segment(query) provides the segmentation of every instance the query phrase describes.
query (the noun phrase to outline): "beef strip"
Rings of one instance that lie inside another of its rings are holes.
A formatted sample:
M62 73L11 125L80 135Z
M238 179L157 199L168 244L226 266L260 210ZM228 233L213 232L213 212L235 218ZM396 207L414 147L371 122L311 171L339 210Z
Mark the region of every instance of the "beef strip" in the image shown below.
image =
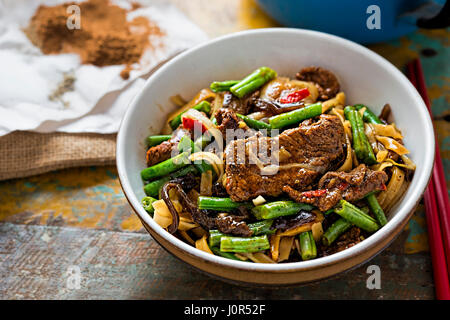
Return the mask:
M223 101L222 105L224 108L228 108L240 114L247 115L249 112L251 108L253 101L258 97L260 93L259 90L256 91L240 99L232 94L232 93L227 91L223 93Z
M243 217L229 215L227 216L219 217L215 219L215 222L218 230L226 234L231 234L237 236L248 237L252 236L253 232L248 226L244 220L243 222Z
M151 166L170 158L173 148L176 147L183 136L187 136L191 138L191 131L183 128L181 126L173 132L171 139L167 140L156 146L149 148L146 155L147 166Z
M322 211L326 211L334 207L342 199L352 202L359 200L372 191L384 190L388 177L384 171L374 171L361 164L350 172L327 172L320 180L318 184L318 190L312 191L300 192L289 186L283 187L283 190L293 199L298 202L311 204L317 206Z
M261 195L276 196L281 195L283 186L290 186L296 189L301 190L312 184L315 180L326 172L337 168L338 164L344 160L344 129L338 117L330 115L321 115L318 121L308 120L301 123L299 127L286 130L274 138L258 136L232 141L225 148L226 162L225 176L226 174L225 188L233 201L245 201ZM277 145L291 155L280 161L280 167L274 166L279 171L262 175L261 166L250 161L251 153L256 156L251 150L256 150L258 154L257 159L264 158L260 156L261 148L267 148L267 159L272 158L272 148ZM291 165L287 167L283 165Z
M249 228L246 222L244 221L248 216L231 215L221 216L210 216L215 214L215 212L211 212L207 210L202 210L195 207L191 207L189 211L191 214L193 221L197 223L201 226L206 230L217 229L221 232L226 234L230 234L236 236L249 237L253 235L253 231Z
M250 128L240 119L237 116L235 112L231 109L225 108L221 108L215 113L215 117L217 122L218 128L222 134L225 141L233 140L237 137L242 137L251 135L250 132L247 132ZM226 130L233 130L233 136L227 137ZM239 129L242 131L235 131Z
M302 69L296 74L296 78L303 81L314 82L319 92L318 100L327 100L332 98L340 91L340 86L338 81L335 75L331 72L327 70L320 67L311 66Z

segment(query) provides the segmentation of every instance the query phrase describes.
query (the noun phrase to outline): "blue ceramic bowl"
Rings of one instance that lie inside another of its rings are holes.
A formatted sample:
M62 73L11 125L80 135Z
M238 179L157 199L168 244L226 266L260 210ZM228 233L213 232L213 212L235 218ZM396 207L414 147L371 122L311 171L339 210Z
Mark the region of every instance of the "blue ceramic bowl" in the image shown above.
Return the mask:
M384 41L396 38L411 32L417 29L417 21L421 18L430 18L435 16L443 9L444 0L436 0L432 2L428 0L342 0L338 1L332 0L309 1L305 0L257 0L263 10L283 26L315 30L333 34L361 43L371 43ZM447 24L448 19L444 18Z

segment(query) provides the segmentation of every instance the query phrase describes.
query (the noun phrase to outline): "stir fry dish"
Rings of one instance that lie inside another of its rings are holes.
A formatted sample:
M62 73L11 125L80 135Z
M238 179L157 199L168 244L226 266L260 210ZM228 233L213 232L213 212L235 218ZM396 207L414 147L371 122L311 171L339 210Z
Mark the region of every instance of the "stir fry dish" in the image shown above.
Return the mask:
M148 136L147 167L141 173L146 196L141 202L144 208L160 226L178 238L207 253L231 259L259 263L274 263L303 261L330 255L356 245L384 226L393 207L399 202L414 174L415 166L407 155L409 151L403 144L403 135L395 125L390 105L386 104L378 117L364 104L348 105L337 77L330 71L320 67L311 66L301 69L293 79L280 76L271 68L261 67L240 80L214 81L187 103L178 95L171 98L179 108L169 116L161 135Z

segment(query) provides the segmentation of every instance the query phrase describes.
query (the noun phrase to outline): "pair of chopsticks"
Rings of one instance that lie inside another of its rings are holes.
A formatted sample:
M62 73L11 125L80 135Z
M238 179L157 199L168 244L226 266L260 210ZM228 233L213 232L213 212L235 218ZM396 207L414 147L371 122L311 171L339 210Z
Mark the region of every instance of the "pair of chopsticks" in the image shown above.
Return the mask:
M424 202L426 210L426 214L428 237L432 260L435 288L437 299L444 300L450 300L450 285L449 281L450 277L450 207L448 194L438 142L435 136L435 161L430 182L424 194ZM418 58L407 64L407 75L422 97L432 118L432 114L431 107L426 88L424 76L420 60Z

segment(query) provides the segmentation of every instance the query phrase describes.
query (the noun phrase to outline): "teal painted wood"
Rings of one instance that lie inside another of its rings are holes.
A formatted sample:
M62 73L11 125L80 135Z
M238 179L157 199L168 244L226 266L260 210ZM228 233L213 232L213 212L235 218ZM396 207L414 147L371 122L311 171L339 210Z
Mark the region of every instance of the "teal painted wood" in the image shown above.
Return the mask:
M287 288L259 288L239 286L222 282L200 273L173 257L158 245L148 234L108 231L51 226L19 225L4 222L0 226L0 299L434 299L434 291L430 272L431 268L427 254L403 255L401 251L406 234L400 236L391 247L371 261L356 269L322 282ZM368 265L378 265L381 269L381 289L370 290L365 286L369 276L366 272ZM74 277L79 269L80 276L79 289L74 285Z

